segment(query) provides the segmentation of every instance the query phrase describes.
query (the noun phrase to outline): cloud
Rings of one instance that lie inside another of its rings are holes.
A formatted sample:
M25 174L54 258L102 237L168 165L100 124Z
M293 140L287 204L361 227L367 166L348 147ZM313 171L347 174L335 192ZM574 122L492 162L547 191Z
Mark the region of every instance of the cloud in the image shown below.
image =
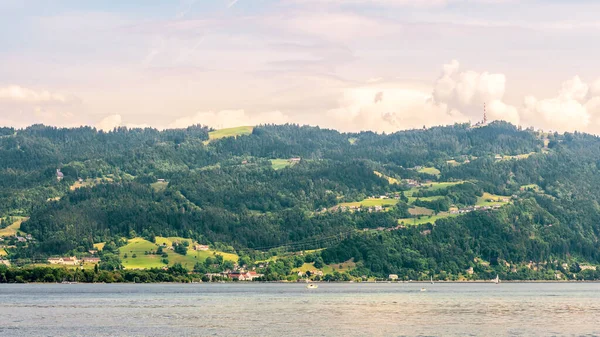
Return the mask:
M416 89L407 87L401 83L389 83L384 85L376 85L345 89L339 103L339 107L328 111L320 120L320 124L346 131L354 132L368 130L390 132L406 129L419 128L423 126L450 124L461 121L465 122L469 119L456 110L449 109L447 105L433 102L429 93ZM373 99L381 95L381 100Z
M97 129L105 131L109 131L117 127L121 126L122 122L122 116L118 114L114 114L106 117L99 121L95 126Z
M4 87L0 87L0 101L24 102L33 103L51 102L64 103L68 102L69 98L66 96L61 94L55 93L45 90L36 90L15 85L11 85Z
M249 114L243 109L237 110L227 110L203 112L198 112L193 115L179 118L175 120L168 125L169 128L183 128L191 125L198 124L206 125L216 128L225 128L239 126L265 124L269 123L280 124L286 123L291 121L289 117L278 111L265 112L253 114Z
M433 100L439 104L445 104L451 109L463 111L471 116L475 120L479 121L482 117L482 105L488 102L488 120L506 120L517 124L521 121L516 107L506 104L503 100L506 89L506 76L500 73L480 72L469 70L460 72L460 64L456 59L442 66L442 73L435 83L432 94Z

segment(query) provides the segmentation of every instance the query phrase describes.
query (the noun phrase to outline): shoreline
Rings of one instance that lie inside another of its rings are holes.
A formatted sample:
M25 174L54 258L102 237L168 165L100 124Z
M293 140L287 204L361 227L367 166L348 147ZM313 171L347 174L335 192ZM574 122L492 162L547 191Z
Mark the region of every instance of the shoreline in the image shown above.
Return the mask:
M0 283L0 288L4 285L26 284L39 285L71 285L84 284L88 285L127 284L150 285L148 284L169 285L186 285L213 284L217 285L228 284L244 285L261 284L278 284L303 285L312 283L319 284L393 284L397 285L412 284L420 284L418 285L428 284L433 285L440 284L488 284L499 285L507 283L508 284L544 283L561 284L572 283L570 284L591 283L600 283L600 280L584 280L580 281L576 280L552 281L554 280L518 280L502 281L498 284L491 281L478 280L476 281L434 281L433 284L429 281L418 281L394 282L382 281L360 282L352 282L348 281L338 282L333 281L329 282L320 281L302 282L272 281L248 281L208 282L149 282L145 283L127 282L71 282L67 283L37 282L11 283Z

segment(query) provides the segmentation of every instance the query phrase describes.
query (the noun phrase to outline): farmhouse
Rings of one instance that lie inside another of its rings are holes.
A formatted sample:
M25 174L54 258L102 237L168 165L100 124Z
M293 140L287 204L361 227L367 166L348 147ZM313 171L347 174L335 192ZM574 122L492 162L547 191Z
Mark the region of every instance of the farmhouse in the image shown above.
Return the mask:
M79 264L80 261L74 256L72 257L63 257L53 258L49 258L48 261L50 264L69 265L75 265Z
M194 249L198 251L207 251L209 250L209 246L207 245L202 245L198 244L194 246Z
M245 281L251 281L255 279L263 276L263 274L258 274L253 271L249 271L251 272L244 272L246 273L240 272L229 272L228 277L234 280Z
M64 177L64 175L59 168L58 170L57 168L56 172L56 176L58 181L61 181Z
M295 158L290 158L289 161L291 163L298 163L302 160L301 159L300 157L293 157Z

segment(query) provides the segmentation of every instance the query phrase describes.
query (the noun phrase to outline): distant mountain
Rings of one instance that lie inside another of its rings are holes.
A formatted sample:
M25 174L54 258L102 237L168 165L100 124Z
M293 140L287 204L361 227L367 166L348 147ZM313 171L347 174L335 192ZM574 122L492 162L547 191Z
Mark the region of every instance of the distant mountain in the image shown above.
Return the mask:
M430 274L445 279L494 277L499 272L506 279L600 278L592 266L600 263L600 140L595 136L579 133L559 135L520 129L508 123L496 122L478 128L465 124L384 134L368 132L350 133L298 125L266 125L215 131L202 126L171 130L119 128L107 133L89 127L66 129L37 125L22 129L0 128L0 229L9 226L14 217L29 216L19 229L35 239L4 250L13 259L32 259L59 254L85 254L97 243L123 244L121 237L182 237L219 246L230 246L252 261L277 252L319 249L317 258L330 265L352 261L349 275L386 277L391 273L405 279L428 279Z

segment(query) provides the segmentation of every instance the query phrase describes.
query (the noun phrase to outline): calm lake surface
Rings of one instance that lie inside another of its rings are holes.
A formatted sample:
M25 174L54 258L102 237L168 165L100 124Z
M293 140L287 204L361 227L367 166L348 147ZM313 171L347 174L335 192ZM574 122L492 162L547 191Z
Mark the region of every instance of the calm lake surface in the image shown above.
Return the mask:
M320 284L317 290L307 290L303 284L250 284L75 284L71 285L53 284L0 285L0 336L318 336L600 336L600 283L560 283L455 284ZM421 287L427 287L427 292L420 292Z

